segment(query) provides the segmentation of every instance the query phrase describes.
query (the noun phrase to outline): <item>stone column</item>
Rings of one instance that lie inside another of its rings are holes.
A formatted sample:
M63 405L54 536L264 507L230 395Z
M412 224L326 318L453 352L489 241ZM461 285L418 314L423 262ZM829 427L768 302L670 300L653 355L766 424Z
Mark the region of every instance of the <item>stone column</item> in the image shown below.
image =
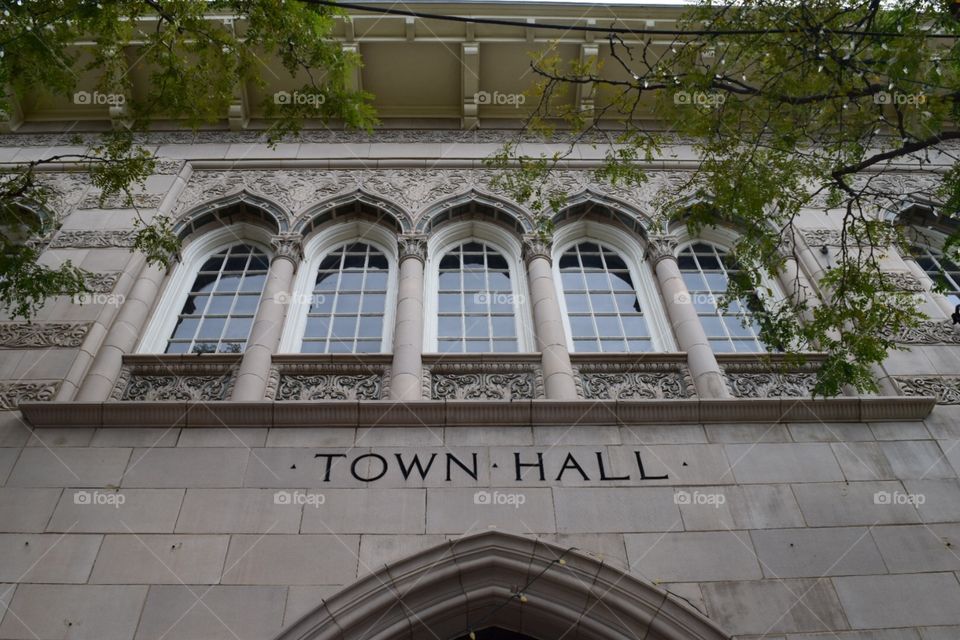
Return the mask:
M427 242L423 235L403 235L398 239L399 253L398 297L393 338L393 357L391 369L390 399L398 402L422 400L422 361L424 316L423 309L424 272Z
M524 257L526 261L537 349L541 352L545 394L547 399L558 400L574 400L578 398L573 370L570 359L563 325L562 314L557 297L552 268L551 244L536 236L529 236L524 239Z
M785 294L796 304L806 304L804 319L808 321L812 320L812 309L819 305L819 300L811 283L805 274L798 261L795 243L793 237L785 237L780 247L780 251L784 258L784 265L777 275Z
M275 236L271 242L275 250L260 302L240 365L231 399L235 401L263 401L270 372L271 360L279 345L296 268L302 256L300 234L289 233Z
M122 368L122 359L124 354L131 353L142 333L157 298L167 269L156 265L149 264L144 267L123 304L77 393L75 400L81 402L102 402L108 400Z
M669 236L655 236L650 239L647 255L656 273L668 316L681 349L687 353L688 365L698 395L702 398L726 398L730 396L725 379L694 308L687 288L680 271L675 253L677 245L676 239Z

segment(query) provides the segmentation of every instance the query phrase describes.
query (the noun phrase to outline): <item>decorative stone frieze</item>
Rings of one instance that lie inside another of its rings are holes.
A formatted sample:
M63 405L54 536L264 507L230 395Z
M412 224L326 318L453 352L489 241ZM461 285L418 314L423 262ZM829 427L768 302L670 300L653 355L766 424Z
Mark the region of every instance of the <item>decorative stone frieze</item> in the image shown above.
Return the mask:
M82 231L59 231L48 246L55 249L62 248L133 248L137 233L135 230L84 230Z
M918 280L912 273L906 272L886 272L882 274L883 280L891 287L899 291L912 292L921 292L925 291L923 283Z
M814 355L806 362L800 365L784 363L782 356L771 354L761 358L730 355L719 358L732 397L747 398L797 397L811 397L817 380L817 374L822 358Z
M59 382L5 382L0 384L0 410L15 410L21 402L32 401L44 402L53 400L59 387Z
M415 258L425 263L427 249L427 237L423 235L401 234L398 238L399 260L409 257Z
M728 386L732 395L741 398L801 397L811 397L816 381L816 373L788 373L769 372L765 373L727 373Z
M909 396L934 396L939 404L951 405L960 404L960 377L934 376L895 376L894 379L903 394Z
M802 231L802 235L807 244L812 247L831 246L837 247L842 246L842 236L840 231L833 229L806 229Z
M89 329L89 323L24 323L8 322L0 324L0 348L37 348L60 347L72 348L80 346Z
M949 321L931 320L922 320L917 327L906 327L897 332L886 332L883 337L899 344L960 344L960 328Z
M229 399L235 379L239 360L236 356L198 356L199 362L180 356L127 357L110 397L111 401L209 401Z
M575 369L575 377L580 397L587 399L622 400L661 399L681 399L697 397L693 382L686 366L679 362L650 362L622 363L597 361L599 362L581 362Z
M436 400L526 400L544 397L543 378L539 364L523 362L451 362L443 361L424 368L424 397Z
M142 208L155 208L159 206L163 198L163 194L145 193L133 193L129 194L123 193L114 194L106 198L101 202L101 193L88 193L78 205L76 209L119 209Z
M91 272L85 275L85 283L88 290L93 293L111 293L119 277L119 272L105 272L101 273Z
M369 362L343 361L321 362L311 361L309 357L298 356L293 359L279 358L271 368L266 390L266 397L277 401L292 400L376 400L388 398L390 389L390 367L376 355Z

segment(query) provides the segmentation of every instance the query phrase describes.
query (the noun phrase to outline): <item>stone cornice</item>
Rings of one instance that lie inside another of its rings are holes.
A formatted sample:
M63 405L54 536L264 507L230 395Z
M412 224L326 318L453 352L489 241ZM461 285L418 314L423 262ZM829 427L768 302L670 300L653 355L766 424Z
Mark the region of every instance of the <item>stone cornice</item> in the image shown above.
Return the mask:
M24 402L19 405L27 422L34 427L185 427L204 427L228 425L232 428L313 426L338 427L357 427L372 424L396 426L466 426L489 425L534 426L576 425L583 427L617 424L630 425L657 425L682 423L781 422L823 421L841 423L923 420L937 403L934 397L866 396L862 397L814 398L704 399L613 401L554 401L548 400L482 401L425 401L402 403L387 401L245 402L213 401L198 403L178 401L80 403L76 402Z

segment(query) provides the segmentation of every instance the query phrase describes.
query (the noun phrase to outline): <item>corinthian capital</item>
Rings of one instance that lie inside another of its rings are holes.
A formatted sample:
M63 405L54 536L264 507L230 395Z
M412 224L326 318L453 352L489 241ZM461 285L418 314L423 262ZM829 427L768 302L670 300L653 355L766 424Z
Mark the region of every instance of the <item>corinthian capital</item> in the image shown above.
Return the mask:
M288 259L296 265L302 257L302 236L298 233L281 233L271 238L271 244L274 249L274 259L283 258Z
M646 254L646 258L651 261L652 265L656 265L661 260L665 258L675 258L678 243L677 238L671 235L660 234L656 235L651 235L648 240Z
M548 262L552 262L552 241L536 234L524 235L523 242L523 256L526 263L537 257L546 259Z
M403 234L398 237L399 259L412 258L425 262L427 250L427 238L423 235Z

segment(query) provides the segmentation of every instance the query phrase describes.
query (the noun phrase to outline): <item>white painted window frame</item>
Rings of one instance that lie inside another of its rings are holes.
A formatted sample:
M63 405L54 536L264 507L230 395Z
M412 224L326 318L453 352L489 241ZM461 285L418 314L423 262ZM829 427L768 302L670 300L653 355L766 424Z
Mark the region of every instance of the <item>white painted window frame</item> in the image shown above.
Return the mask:
M515 318L519 353L536 352L531 311L529 303L528 276L522 257L522 245L518 238L502 227L482 221L465 221L442 225L428 240L427 253L424 275L424 353L438 353L438 315L439 265L441 258L450 250L470 240L484 243L499 252L507 262L511 279L512 293L517 301ZM453 358L464 353L454 352L444 354Z
M379 225L363 221L349 221L335 224L322 228L307 239L304 245L304 260L300 265L294 282L290 303L287 310L285 326L277 353L300 353L317 271L322 260L334 250L346 244L356 242L364 243L376 248L386 256L388 263L388 280L383 319L383 332L380 353L391 353L396 311L398 283L397 242L395 233Z
M575 353L566 300L559 267L560 257L571 247L584 242L593 242L608 246L619 254L626 263L651 334L653 350L649 352L630 352L635 353L670 352L677 350L670 323L655 281L655 277L640 245L622 231L603 223L592 221L578 221L561 227L555 231L552 266L554 279L562 314L567 346L571 353Z
M194 281L200 268L208 258L221 251L234 245L243 243L255 246L266 254L271 261L273 254L270 243L272 234L263 228L245 223L237 223L205 233L187 244L181 254L181 259L167 279L162 293L135 351L139 354L163 354L170 339Z

